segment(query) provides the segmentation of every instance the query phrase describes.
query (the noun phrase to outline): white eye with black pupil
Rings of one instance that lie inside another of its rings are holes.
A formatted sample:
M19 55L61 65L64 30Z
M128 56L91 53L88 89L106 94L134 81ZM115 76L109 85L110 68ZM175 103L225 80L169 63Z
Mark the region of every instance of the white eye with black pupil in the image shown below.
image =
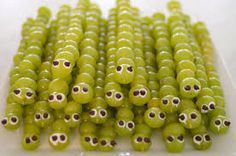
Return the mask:
M53 66L56 67L59 65L59 61L55 60L53 62Z
M121 120L117 122L117 125L122 128L126 127L125 126L125 121Z
M86 94L88 93L88 88L87 87L83 87L82 92Z
M49 102L53 102L55 100L54 95L55 94L51 94L50 96L49 94L48 100Z
M107 114L107 111L103 109L102 108L99 112L99 113L102 118L105 118Z
M101 142L100 142L102 146L106 146L107 142L106 140L101 140Z
M57 134L53 134L50 138L50 142L54 145L56 145L58 142L58 138Z
M133 73L133 67L131 66L129 67L127 67L127 71L131 73L132 71Z
M26 97L28 98L32 98L33 94L32 92L26 92Z
M197 85L194 85L193 87L195 91L199 91L200 89L201 88Z
M107 91L109 92L106 92L106 96L109 98L112 96L112 92L111 91Z
M131 131L133 128L134 130L135 125L133 121L130 121L126 123L126 127Z
M180 99L176 97L175 98L174 97L172 101L174 105L178 105L180 103Z
M15 95L20 95L21 91L21 89L16 89L13 91Z
M200 144L201 144L203 140L202 136L198 135L195 135L193 138L193 142L199 145Z
M98 139L96 138L94 138L90 141L92 146L96 146L98 143Z
M75 113L71 116L74 118L71 118L75 121L78 121L79 119L79 114L77 113Z
M43 118L46 119L50 118L50 114L46 112L43 114Z
M72 90L74 93L78 93L80 91L80 87L78 86L74 86Z
M59 141L62 143L66 143L67 139L67 136L65 134L61 134L59 137Z
M178 142L183 143L184 141L184 137L181 133L177 138L177 140Z
M160 112L159 114L159 118L162 120L163 120L167 117L166 116L164 112Z
M146 91L147 90L143 89L141 90L140 91L140 95L144 97L146 95Z
M197 115L195 112L191 112L193 113L190 113L190 117L192 120L196 120L198 116Z
M215 104L216 103L212 102L209 104L209 108L212 110L216 109L215 108Z
M65 97L64 94L60 93L59 92L56 96L56 98L58 102L62 102L63 101Z
M144 140L143 139L142 137L138 136L135 141L137 142L135 143L140 143Z
M65 69L66 68L70 68L71 63L69 61L65 61L64 64Z
M150 112L149 114L149 118L153 119L156 115L155 112Z
M206 104L203 104L201 108L201 112L203 113L207 113L208 112L208 108Z
M181 113L178 118L180 119L178 120L182 123L186 123L187 119L187 115L183 113Z
M18 122L18 117L14 116L13 115L10 119L10 123L13 125L16 125Z
M211 138L209 134L205 134L203 137L206 142L212 141L211 140Z
M116 92L115 95L115 99L119 101L123 99L123 95L119 92Z
M89 113L90 117L95 117L97 114L97 110L96 109L92 109Z
M185 87L184 85L184 90L186 91L190 91L191 90L191 86L190 85L186 85Z
M1 122L4 127L7 123L8 121L8 119L6 117L4 118L3 118Z
M162 99L162 103L163 105L167 105L169 102L169 100L167 99Z
M116 70L119 74L122 70L122 66L117 66L116 69Z
M224 120L224 126L229 127L231 124L231 122L227 120Z
M222 125L221 124L221 120L220 119L216 119L215 121L215 125L218 126Z
M41 114L40 113L36 113L35 116L35 121L37 121L41 119Z
M172 136L167 136L166 141L167 139L167 143L172 143L174 141L174 137Z

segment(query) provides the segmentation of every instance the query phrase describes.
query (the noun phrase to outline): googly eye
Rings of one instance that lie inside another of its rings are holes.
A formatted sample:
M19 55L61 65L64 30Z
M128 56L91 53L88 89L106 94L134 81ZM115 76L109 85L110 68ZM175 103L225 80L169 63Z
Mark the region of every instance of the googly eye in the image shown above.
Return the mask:
M131 131L133 128L134 130L135 125L133 121L130 121L126 123L126 127Z
M53 62L53 66L56 67L60 66L59 65L59 61L58 60L54 60Z
M36 113L34 119L35 117L35 121L39 121L41 118L41 114L40 113Z
M217 126L221 125L221 123L222 123L220 119L216 119L215 122L216 127Z
M46 119L50 118L50 114L46 112L43 114L43 118Z
M123 97L122 93L118 92L116 92L115 95L116 100L120 101L121 99L122 101Z
M144 97L146 95L146 91L147 90L143 89L141 90L140 91L140 95Z
M66 122L69 122L70 119L70 115L66 114L64 117L64 121Z
M214 110L215 108L215 103L213 102L212 101L209 105L209 109Z
M79 114L78 113L74 113L72 116L72 120L75 121L79 121Z
M1 122L4 127L7 123L8 121L8 119L7 118L3 118Z
M150 112L148 116L150 116L148 117L152 119L156 116L155 112Z
M190 113L190 117L192 120L196 120L198 116L195 112L191 112L193 113Z
M100 116L103 118L105 118L107 115L107 111L105 109L101 109L99 112Z
M186 91L190 91L191 90L191 86L190 85L186 85L186 87L185 85L183 89Z
M162 102L163 105L167 105L169 102L169 100L165 98L164 99L163 97Z
M203 137L206 142L212 141L211 140L211 138L209 134L205 134Z
M116 70L119 74L122 70L122 66L117 66L116 69Z
M125 126L125 121L121 120L117 122L117 125L122 128L126 127Z
M203 104L201 108L201 112L203 113L207 113L208 112L208 108L206 104Z
M88 93L88 88L87 87L83 87L82 90L83 93L86 94Z
M57 145L58 140L58 136L56 135L52 135L50 138L50 142L55 145L56 143Z
M143 139L145 143L151 143L151 139L147 137L146 137Z
M48 100L49 102L53 102L55 100L54 95L55 94L51 94L50 96L49 94Z
M31 143L31 139L28 137L25 138L25 143L27 144Z
M97 114L97 110L95 109L91 109L91 111L89 113L90 117L95 117Z
M202 136L198 135L195 135L193 138L193 142L199 145L200 144L201 144L203 140Z
M18 122L18 117L14 116L13 115L10 119L10 123L13 125L16 125Z
M178 142L183 143L184 141L184 137L181 133L177 138L177 140Z
M65 68L70 68L71 64L69 61L65 61L63 65L64 65Z
M98 139L96 137L91 140L91 144L92 146L96 146L98 143Z
M118 144L116 142L115 140L111 140L110 143L111 146L113 147Z
M175 97L174 99L173 97L172 103L177 106L178 104L179 106L180 100L178 97Z
M21 89L16 89L13 91L15 95L20 95L21 93Z
M80 86L74 86L72 90L73 93L78 93L80 90Z
M132 71L133 73L133 68L134 67L131 66L127 67L127 71L131 73Z
M143 140L143 138L139 136L138 136L135 141L137 143L141 143Z
M38 138L36 135L33 135L31 138L32 141L35 142L39 139Z
M136 89L133 93L134 96L138 96L139 95L139 91L137 90Z
M87 142L90 142L91 141L91 137L87 136L83 139Z
M28 98L32 98L33 94L32 92L26 92L26 97Z
M109 98L112 96L112 92L111 91L107 91L109 92L106 92L106 96Z
M200 90L200 86L196 85L193 86L193 87L195 91L199 91Z
M64 94L60 93L59 92L56 96L57 101L60 102L64 100L65 96Z
M179 121L183 123L185 123L187 119L187 115L183 113L181 113L178 118L179 118Z
M172 143L174 141L174 137L170 135L171 136L167 136L166 141L167 139L167 143Z
M103 139L103 140L100 141L100 143L102 146L106 146L107 145L107 141Z
M65 134L61 134L59 137L60 142L62 143L66 143L67 139L67 136Z
M231 124L231 122L227 120L224 120L224 125L225 127L229 127Z
M160 112L159 114L159 118L162 120L163 120L167 117L166 116L164 112Z

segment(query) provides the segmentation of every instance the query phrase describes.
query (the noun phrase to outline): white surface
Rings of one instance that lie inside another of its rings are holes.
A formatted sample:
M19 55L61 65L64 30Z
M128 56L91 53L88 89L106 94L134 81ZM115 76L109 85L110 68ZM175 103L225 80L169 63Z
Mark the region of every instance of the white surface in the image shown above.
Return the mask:
M236 114L234 113L236 97L235 99L236 92L232 84L231 79L226 69L229 69L235 83L236 81L236 63L234 55L236 51L236 45L235 41L236 31L234 31L234 27L236 27L236 23L235 19L236 15L236 9L235 11L236 1L234 0L182 0L183 7L184 11L190 15L194 21L198 19L205 20L212 35L215 46L220 55L224 59L217 59L217 63L223 85L225 92L228 112L233 123L228 135L220 136L214 139L212 148L206 152L200 152L193 150L189 145L186 149L183 155L189 156L193 155L216 156L232 156L236 155L236 133L235 135L236 127ZM37 8L41 5L46 5L55 13L59 6L64 3L76 4L77 0L1 0L0 3L0 51L0 67L1 71L0 78L0 118L3 114L3 110L5 101L6 89L8 85L7 74L10 68L12 57L16 50L20 39L20 35L21 25L26 18L33 15L35 17ZM35 152L25 152L20 148L21 131L10 132L0 127L0 156L11 155L62 155L97 155L96 152L82 152L77 138L72 140L71 146L64 152L55 152L50 148L49 148L46 140L42 141L42 146ZM165 7L167 0L133 0L135 6L139 7L144 15L149 15L156 11L166 11ZM158 134L153 137L154 143L151 150L147 154L159 155L160 156L164 155L168 156L164 149L160 136ZM120 145L114 154L119 155L140 155L143 153L130 152L132 147L128 144L122 142L126 142L124 140L118 143L122 144ZM97 1L104 10L105 17L109 8L114 5L114 0L92 0L93 2ZM102 155L110 155L110 153L99 153ZM223 61L227 63L225 69Z

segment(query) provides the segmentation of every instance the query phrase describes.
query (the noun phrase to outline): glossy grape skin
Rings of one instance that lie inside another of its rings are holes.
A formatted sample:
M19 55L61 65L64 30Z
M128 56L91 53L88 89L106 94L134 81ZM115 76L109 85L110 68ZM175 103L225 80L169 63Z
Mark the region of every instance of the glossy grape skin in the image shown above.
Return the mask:
M133 121L132 120L122 119L117 119L116 123L115 124L115 128L114 126L116 133L120 136L129 136L134 132L134 128L135 126ZM132 128L127 127L129 126L127 125L132 124ZM122 121L124 124L122 125L118 124Z
M52 92L54 93L49 94L48 101L50 107L54 109L61 109L65 107L67 103L67 98L65 94L56 92Z
M111 151L115 148L116 144L117 144L115 140L116 134L114 130L113 124L114 126L114 122L111 118L110 123L112 124L103 124L103 126L99 131L99 142L98 147L100 151L106 152Z
M151 96L150 91L146 86L142 85L136 85L132 87L129 92L129 96L130 102L134 104L134 105L141 106L145 104L150 100ZM137 95L136 96L136 91L139 94Z
M159 96L162 97L166 96L167 95L171 95L178 96L178 94L179 94L177 90L174 86L168 85L164 85L160 88L159 92Z
M192 98L196 97L201 89L201 85L200 85L199 81L194 78L185 78L185 79L181 81L179 86L181 96L187 98Z
M201 112L202 113L208 113L210 111L214 110L216 106L215 101L215 99L213 97L209 96L201 96L203 97L199 97L197 100L196 104Z
M83 83L79 83L79 84L74 85L72 89L72 94L71 92L72 97L74 100L75 101L81 104L85 104L91 101L93 97L94 94L93 91L92 87L87 84Z
M57 79L59 78L55 79L52 81L50 83L48 87L50 89L48 89L50 93L56 92L61 93L67 95L69 90L68 87L67 82L65 80L61 79Z
M64 110L64 120L66 124L69 128L73 128L78 126L80 122L80 115L82 111L82 106L79 104L73 101L69 101L65 107Z
M23 104L21 105L26 105L33 104L35 101L36 94L35 91L30 88L22 87L20 88L13 89L12 94L13 92L13 97L12 97L16 103Z
M113 107L118 107L122 105L124 101L124 96L122 92L114 90L114 89L110 90L109 90L105 92L105 100L107 103L109 105Z
M163 126L165 122L166 115L164 111L163 112L160 108L154 107L150 107L152 108L147 109L144 114L144 120L146 124L152 128L158 128Z
M38 127L36 125L32 124L27 124L25 125L24 126L24 133L22 139L22 143L21 141L22 147L26 150L34 150L38 148L40 144L40 131Z
M98 124L100 124L106 122L106 121L108 117L108 113L106 109L102 107L98 106L94 107L91 109L89 115L90 113L90 120L95 123Z
M182 152L185 146L185 142L184 140L185 134L185 130L183 126L182 128L182 125L174 122L174 123L169 124L163 129L162 134L163 139L165 144L165 146L168 152L174 153L178 153Z
M25 87L26 89L26 87L32 89L32 90L36 90L37 88L37 84L36 83L33 79L26 77L22 77L16 81L13 87L14 88L19 88L23 87L21 88Z
M183 127L187 128L188 129L192 129L197 127L200 126L201 122L202 118L201 120L201 115L199 111L193 108L188 108L184 110L179 114L179 120Z
M131 144L134 150L137 151L147 151L150 147L152 144L152 142L150 140L150 136L145 134L139 133L134 133L136 134L132 135L131 140ZM140 139L141 137L142 139L142 140ZM142 141L137 141L140 140Z
M160 101L160 104L159 105L161 109L167 113L172 113L177 112L180 102L181 102L179 98L175 96L171 95L167 95L163 97L162 97Z

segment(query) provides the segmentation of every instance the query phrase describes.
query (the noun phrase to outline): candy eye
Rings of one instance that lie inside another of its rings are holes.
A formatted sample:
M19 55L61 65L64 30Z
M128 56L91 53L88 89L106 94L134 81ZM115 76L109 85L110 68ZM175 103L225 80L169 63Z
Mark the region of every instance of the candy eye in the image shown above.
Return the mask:
M178 141L181 143L185 142L184 141L184 137L181 133L177 138L177 142Z
M190 91L191 90L191 86L190 85L186 85L185 87L184 85L184 90L186 91Z
M70 114L69 116L68 114L64 116L65 123L66 121L67 123L70 119Z
M112 96L112 92L110 91L109 90L106 94L107 97L111 97Z
M200 89L201 88L197 85L194 85L193 87L195 91L199 91Z
M48 100L49 102L53 102L54 100L54 95L52 93L50 96L49 94Z
M221 120L217 119L215 121L215 125L218 126L221 124Z
M187 119L187 118L186 114L182 113L179 115L179 121L185 123Z
M170 102L169 101L168 99L162 99L162 104L166 105Z
M104 146L108 143L107 142L106 140L101 140L101 142L100 142L102 146Z
M145 143L150 143L151 141L151 139L147 137L145 137L144 140Z
M82 92L86 94L88 92L88 88L87 87L83 87Z
M7 123L8 121L8 119L7 118L3 118L1 122L4 127Z
M16 89L13 91L15 95L20 95L21 91L21 89Z
M48 114L47 112L43 114L43 118L46 119L48 119L50 117L49 112Z
M78 86L74 86L72 90L74 94L75 93L76 93L80 91L80 87Z
M59 65L59 61L55 60L53 62L53 66L56 67Z
M170 143L174 141L174 137L172 136L168 136L167 138L167 142Z
M159 118L162 120L164 120L166 116L164 112L160 112L159 114Z
M72 116L74 117L72 118L74 121L78 121L79 120L79 116L78 113L74 113Z
M31 139L28 137L25 138L25 143L28 144L31 142Z
M41 119L41 114L37 113L35 115L35 121L37 121Z
M119 127L124 128L125 126L125 122L122 120L121 120L117 123Z
M115 98L120 101L120 99L121 101L123 97L121 93L120 92L116 92L115 94Z
M202 144L201 143L203 139L202 136L198 135L195 135L193 139L194 143L198 144Z
M155 112L150 112L149 114L149 118L154 118L155 116Z
M227 127L229 127L231 123L230 121L226 120L224 120L224 125Z
M97 110L96 109L92 109L89 113L90 117L95 117L97 114Z
M138 96L139 95L139 91L137 90L133 92L134 97L135 96Z
M193 112L191 113L190 114L190 118L194 120L197 118L197 114Z
M26 97L31 98L33 95L33 93L31 92L27 92L26 95Z
M204 140L208 142L212 140L211 139L210 135L206 134L205 136L204 134Z
M93 138L91 144L94 146L96 146L98 142L98 139L97 138Z
M84 138L86 142L90 142L91 139L92 138L87 136Z
M128 129L131 130L135 127L134 122L132 121L130 121L126 123Z
M55 143L59 140L58 139L57 135L52 135L50 138L50 142L54 144L57 144Z
M208 108L207 105L203 104L201 108L201 112L203 113L207 113L208 112Z
M176 97L174 98L173 98L172 102L174 103L172 104L178 105L180 103L180 99Z
M122 68L121 66L117 66L116 69L117 72L119 72L123 69Z
M18 117L14 116L13 115L10 119L10 123L14 125L18 123Z
M63 134L61 134L59 138L59 139L61 143L65 143L67 140L67 136Z
M115 146L117 144L115 140L111 140L110 144L111 146Z
M71 64L69 61L65 61L64 64L65 69L66 68L69 68Z
M107 114L106 110L102 109L99 111L100 116L104 118L104 116L105 118Z
M215 104L216 103L212 102L209 104L209 108L212 110L216 109L215 108Z
M138 136L136 139L137 144L138 143L142 142L143 138L142 140L142 137Z
M133 67L131 66L129 67L127 67L127 71L129 72L133 72Z
M34 142L38 140L38 137L35 135L34 134L31 138L32 142L33 140Z
M59 93L56 95L56 99L60 102L63 101L65 97L64 94Z
M146 94L146 90L140 90L140 94L141 96L145 96Z

